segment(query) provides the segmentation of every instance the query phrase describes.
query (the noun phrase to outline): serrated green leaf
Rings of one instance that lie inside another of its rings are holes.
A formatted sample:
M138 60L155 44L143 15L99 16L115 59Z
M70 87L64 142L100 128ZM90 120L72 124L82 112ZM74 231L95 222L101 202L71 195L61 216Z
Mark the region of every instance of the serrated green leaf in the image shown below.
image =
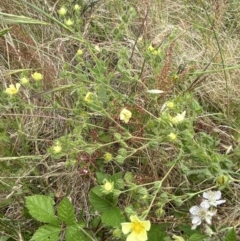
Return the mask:
M119 173L115 173L115 174L111 176L110 180L114 182L115 186L115 188L118 182L118 180L122 180L122 172L117 172Z
M168 236L160 225L156 225L152 224L151 227L151 228L148 233L148 240L154 241L158 241L162 240L167 236Z
M120 226L121 223L124 222L125 222L125 218L120 209L116 207L112 207L103 213L101 217L103 223L109 226L115 227Z
M201 241L208 237L209 236L202 234L196 233L192 235L189 239L189 241Z
M59 222L56 216L55 217L54 206L53 208L54 203L53 199L49 197L42 195L36 195L32 196L26 197L26 206L28 209L31 216L37 220L41 222L57 225L59 224Z
M68 225L73 225L76 220L75 214L74 212L74 208L72 204L67 197L64 197L60 203L59 203L57 211L58 213L58 218L62 221Z
M102 185L100 184L102 184L104 179L110 179L110 175L105 173L100 172L96 172L96 176L98 184Z
M68 226L66 230L66 236L65 234L66 241L91 241L90 237L89 237L76 225L71 225L73 226Z
M45 240L52 241L58 241L60 232L61 232L61 228L59 227L48 225L44 225L38 229L37 230L34 234L33 237L29 240L34 241L47 241Z
M101 212L101 213L106 211L110 209L108 208L111 208L111 204L104 199L93 192L91 190L90 195L90 202L95 209L100 212Z
M228 232L226 236L225 241L236 241L237 240L236 237L236 232L234 228L231 228Z

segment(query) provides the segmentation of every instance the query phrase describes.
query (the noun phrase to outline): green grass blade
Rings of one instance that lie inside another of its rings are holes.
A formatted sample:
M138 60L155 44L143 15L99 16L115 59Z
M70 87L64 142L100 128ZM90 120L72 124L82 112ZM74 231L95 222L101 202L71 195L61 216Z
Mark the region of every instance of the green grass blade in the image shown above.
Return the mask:
M0 12L0 18L3 23L10 24L35 24L46 25L50 25L50 24L43 21L36 20L28 17L15 15L11 14L7 14L7 13Z

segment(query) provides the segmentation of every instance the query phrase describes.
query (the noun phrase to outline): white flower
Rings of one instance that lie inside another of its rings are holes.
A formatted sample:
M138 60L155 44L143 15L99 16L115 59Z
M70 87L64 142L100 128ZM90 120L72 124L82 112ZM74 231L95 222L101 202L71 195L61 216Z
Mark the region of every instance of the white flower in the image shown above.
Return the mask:
M206 223L210 225L211 223L212 215L213 217L216 213L216 211L211 211L209 210L210 204L205 200L199 205L201 206L194 206L190 208L190 210L192 221L192 225L193 223L192 229L196 229L196 227L200 225L203 222L201 221L206 221Z
M203 195L203 199L204 197L211 207L212 206L217 207L217 205L221 204L226 202L226 200L220 200L221 198L221 192L219 191L207 191L209 192L204 192Z
M183 111L180 115L179 113L174 117L172 117L171 122L176 125L184 121L186 113L186 111Z

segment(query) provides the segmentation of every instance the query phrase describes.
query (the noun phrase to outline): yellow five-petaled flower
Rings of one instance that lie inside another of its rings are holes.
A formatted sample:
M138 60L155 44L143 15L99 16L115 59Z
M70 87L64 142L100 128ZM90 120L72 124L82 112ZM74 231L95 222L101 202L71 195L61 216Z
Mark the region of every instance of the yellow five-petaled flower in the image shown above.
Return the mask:
M148 239L147 236L147 231L149 231L151 226L151 225L150 221L142 221L135 215L131 215L130 218L131 222L121 223L122 227L122 232L125 234L131 233L128 236L126 241L145 241Z
M131 111L130 111L125 108L121 110L123 111L120 112L120 117L119 115L120 119L120 120L125 121L123 122L128 123L130 119L132 116L132 115Z
M43 79L43 75L40 73L36 72L32 74L32 78L36 81L41 81Z
M19 84L21 83L17 83L15 87L13 84L10 84L8 88L6 88L5 92L10 95L12 95L17 94L21 85Z

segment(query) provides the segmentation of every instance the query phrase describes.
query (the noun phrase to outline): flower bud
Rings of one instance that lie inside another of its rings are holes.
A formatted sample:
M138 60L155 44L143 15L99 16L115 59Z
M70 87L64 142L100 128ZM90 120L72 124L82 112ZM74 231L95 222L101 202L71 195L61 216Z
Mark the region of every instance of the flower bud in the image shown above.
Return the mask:
M105 184L101 185L102 189L102 192L106 194L113 192L114 188L114 182L111 182L105 179L104 182L104 183Z
M23 77L20 79L20 83L23 85L25 85L29 83L29 79L27 77Z
M108 153L105 153L103 157L104 157L105 162L107 163L111 161L112 161L113 157L112 154L107 152Z
M65 16L67 12L66 8L65 7L61 7L58 12L60 16Z

